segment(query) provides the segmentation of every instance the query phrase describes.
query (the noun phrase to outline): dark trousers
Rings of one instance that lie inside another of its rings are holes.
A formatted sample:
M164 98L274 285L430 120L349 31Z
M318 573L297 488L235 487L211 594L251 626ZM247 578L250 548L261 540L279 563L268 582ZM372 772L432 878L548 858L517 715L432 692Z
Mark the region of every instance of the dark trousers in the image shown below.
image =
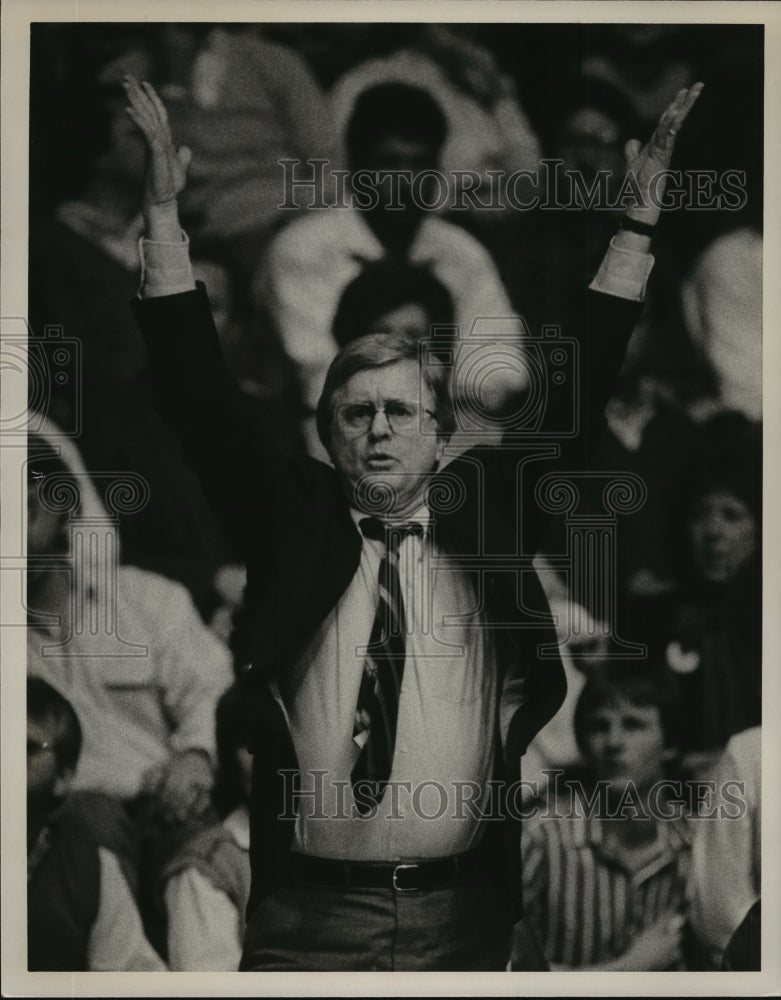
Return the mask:
M480 875L451 887L402 893L389 889L341 889L305 884L287 885L274 890L259 903L249 917L240 971L505 971L510 955L512 929L506 914L505 894Z

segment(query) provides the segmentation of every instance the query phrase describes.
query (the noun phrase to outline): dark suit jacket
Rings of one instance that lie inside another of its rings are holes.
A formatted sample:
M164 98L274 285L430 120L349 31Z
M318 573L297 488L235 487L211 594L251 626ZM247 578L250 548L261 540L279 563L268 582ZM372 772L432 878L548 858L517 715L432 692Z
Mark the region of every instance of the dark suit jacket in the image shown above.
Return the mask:
M245 556L248 578L246 598L252 630L252 667L245 680L257 714L251 831L252 891L249 909L283 877L294 821L278 817L284 811L282 771L299 769L283 711L269 688L284 690L285 678L315 631L339 600L358 567L362 542L333 469L311 459L286 460L273 452L253 424L246 404L224 367L203 287L193 292L137 302L134 307L152 358L151 374L158 407L180 437L186 460L193 466ZM534 493L546 472L586 468L601 432L604 408L640 308L638 304L588 291L582 303L583 331L564 371L566 392L553 392L553 364L542 367L541 403L533 434L518 442L469 450L433 477L428 497L435 514L434 539L465 560L479 595L486 624L495 630L501 699L499 730L485 737L496 740L496 777L510 783L520 778L520 757L533 737L559 708L567 690L551 618L531 562L547 518ZM519 825L512 822L488 823L482 841L496 838L495 849L487 852L499 868L509 919L520 915ZM573 421L563 413L575 400L575 433L552 441L557 428ZM529 441L543 442L536 452Z

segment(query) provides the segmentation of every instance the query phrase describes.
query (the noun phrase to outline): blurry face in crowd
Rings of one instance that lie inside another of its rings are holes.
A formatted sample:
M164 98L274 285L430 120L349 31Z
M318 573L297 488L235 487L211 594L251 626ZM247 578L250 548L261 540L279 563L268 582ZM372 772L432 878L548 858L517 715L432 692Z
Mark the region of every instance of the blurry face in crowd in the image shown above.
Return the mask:
M422 339L429 336L430 318L426 309L418 303L410 302L401 305L377 317L371 324L371 330L366 332L408 336L417 339Z
M355 170L376 171L380 173L378 191L380 208L391 204L400 205L409 210L414 210L415 206L410 185L403 177L395 179L386 176L382 178L382 172L400 171L409 173L412 178L423 171L436 169L438 165L438 157L436 149L424 141L415 140L396 135L388 135L370 145L361 158L361 162L354 165ZM429 206L436 200L437 191L432 189L432 184L437 183L431 178L426 178L421 191L421 199Z
M695 503L689 523L689 531L695 572L703 580L710 583L728 583L752 557L756 547L756 526L754 516L745 502L727 491L718 491L705 494Z
M618 125L609 115L596 108L583 108L572 114L565 122L559 142L557 152L564 161L564 170L580 173L587 183L592 183L599 171L607 171L612 179L608 190L613 191L623 179L625 165Z
M361 491L387 486L393 494L392 513L401 516L409 514L422 502L426 485L426 476L436 469L443 454L444 442L436 435L435 400L427 385L420 391L420 368L415 360L403 359L379 368L368 369L355 373L334 395L330 456L355 502L359 501L352 488L361 480ZM371 414L368 426L362 431L357 428L355 414ZM405 428L396 414L415 413L411 426ZM380 407L387 407L388 413L380 411Z
M658 706L636 705L621 697L599 707L588 716L586 750L589 768L596 779L610 781L611 792L620 794L630 781L640 790L646 790L663 777L663 761L669 754L665 749L665 739Z

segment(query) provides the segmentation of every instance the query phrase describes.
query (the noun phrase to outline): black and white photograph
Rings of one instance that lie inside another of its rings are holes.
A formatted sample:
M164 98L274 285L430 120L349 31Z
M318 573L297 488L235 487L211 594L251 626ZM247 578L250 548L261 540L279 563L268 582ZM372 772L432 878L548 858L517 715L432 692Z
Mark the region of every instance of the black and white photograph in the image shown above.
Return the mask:
M277 3L11 3L3 4L2 43L2 586L3 996L778 994L778 736L761 723L779 691L773 444L779 431L777 240L779 11L775 4ZM26 792L20 751L26 719Z

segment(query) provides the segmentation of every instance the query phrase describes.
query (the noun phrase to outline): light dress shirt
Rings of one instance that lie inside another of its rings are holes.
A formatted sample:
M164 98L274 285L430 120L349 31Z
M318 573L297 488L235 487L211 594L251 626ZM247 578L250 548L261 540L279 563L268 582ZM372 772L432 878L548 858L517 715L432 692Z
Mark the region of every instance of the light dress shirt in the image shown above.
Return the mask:
M458 800L457 782L475 782L483 794L492 770L496 704L496 670L492 633L482 627L477 600L469 580L438 545L416 535L406 535L399 544L399 576L407 623L406 658L400 699L396 743L390 781L398 784L396 802L387 791L373 817L353 817L350 775L359 751L352 739L354 716L369 636L378 603L378 571L385 548L382 541L364 538L359 567L339 602L320 626L299 662L289 691L285 692L292 735L301 771L301 789L315 793L299 797L294 849L323 857L373 860L436 857L460 853L474 845L479 819ZM422 506L411 518L425 524L429 519L428 509ZM367 515L351 511L356 524Z

